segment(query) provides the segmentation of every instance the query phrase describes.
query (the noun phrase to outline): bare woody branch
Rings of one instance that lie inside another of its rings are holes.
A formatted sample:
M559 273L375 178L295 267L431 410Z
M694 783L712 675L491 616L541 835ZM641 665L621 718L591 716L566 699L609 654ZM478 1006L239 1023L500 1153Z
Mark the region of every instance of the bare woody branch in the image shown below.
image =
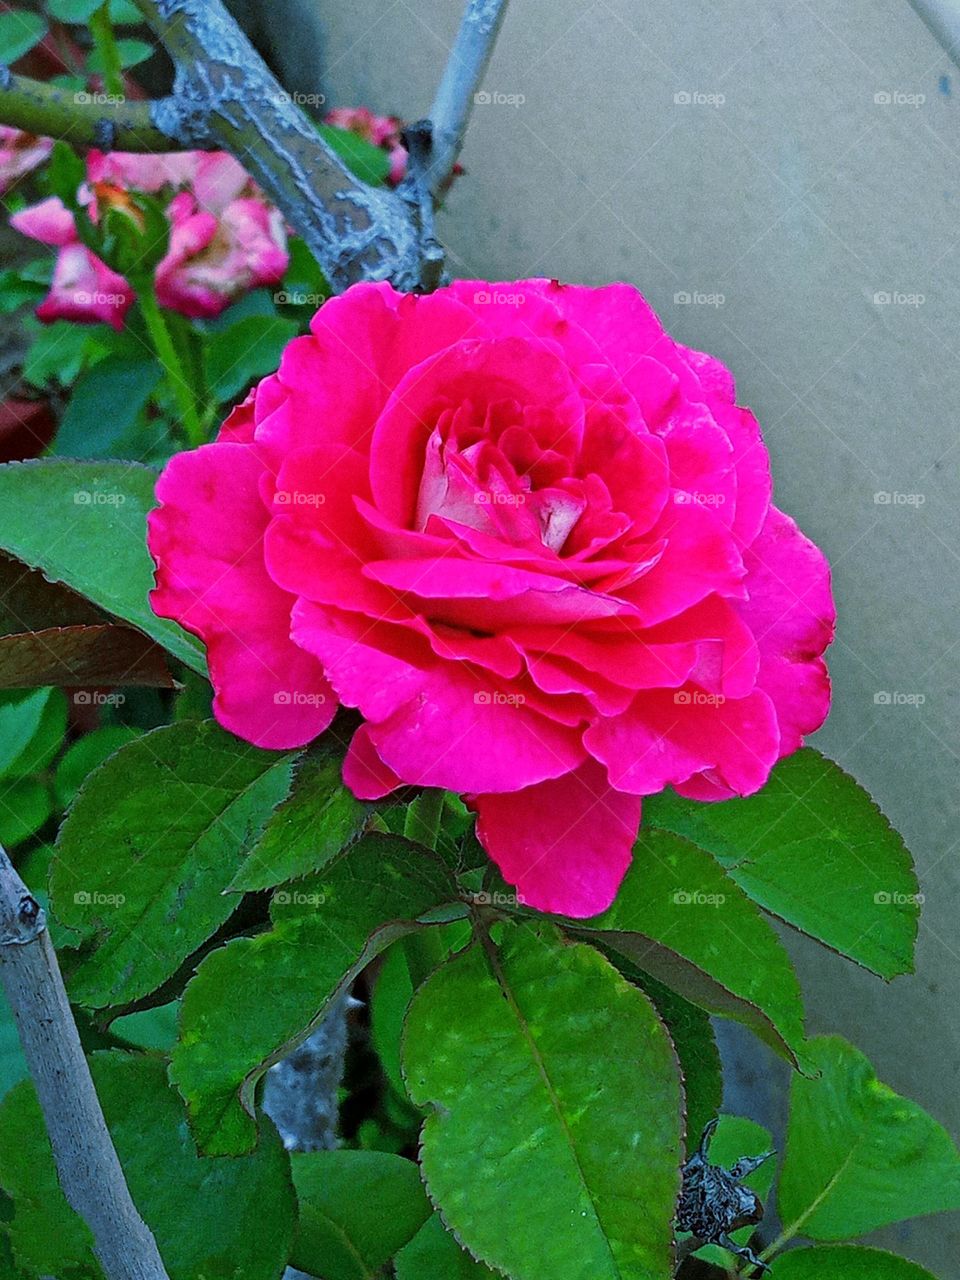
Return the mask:
M219 0L135 0L175 63L174 93L160 101L105 104L0 70L0 122L84 145L147 152L192 148L228 150L253 174L308 245L336 292L361 279L390 279L397 287L413 290L433 288L439 281L443 256L432 232L432 207L452 173L475 96L505 12L506 0L469 0L434 102L432 119L420 123L412 156L410 180L397 192L371 187L354 177L280 85Z
M453 173L479 87L489 62L507 7L507 0L468 0L458 34L449 56L431 108L432 143L429 173L429 185L435 199L442 194Z
M94 1238L94 1250L107 1280L168 1280L155 1240L134 1205L96 1094L40 906L29 892L4 851L0 847L0 978L16 1021L23 1049L43 1112L63 1192L70 1205L86 1222Z

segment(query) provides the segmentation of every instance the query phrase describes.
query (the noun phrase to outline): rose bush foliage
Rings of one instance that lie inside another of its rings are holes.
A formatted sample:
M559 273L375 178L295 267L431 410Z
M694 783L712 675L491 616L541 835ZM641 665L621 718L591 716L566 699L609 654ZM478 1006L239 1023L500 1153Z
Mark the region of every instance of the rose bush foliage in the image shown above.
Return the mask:
M376 799L405 784L455 790L477 812L480 840L526 904L584 917L608 906L628 865L645 796L669 787L704 802L757 791L778 759L795 750L828 712L829 683L822 655L832 636L834 612L825 557L772 502L768 458L755 418L735 403L733 380L721 362L673 342L639 292L625 284L596 289L530 280L501 286L459 281L429 297L402 296L386 284L361 284L321 308L308 335L290 343L279 366L227 420L216 443L173 458L160 480L149 540L158 568L153 607L205 639L221 724L263 748L303 745L328 726L339 702L363 714L345 762L344 779L358 796Z

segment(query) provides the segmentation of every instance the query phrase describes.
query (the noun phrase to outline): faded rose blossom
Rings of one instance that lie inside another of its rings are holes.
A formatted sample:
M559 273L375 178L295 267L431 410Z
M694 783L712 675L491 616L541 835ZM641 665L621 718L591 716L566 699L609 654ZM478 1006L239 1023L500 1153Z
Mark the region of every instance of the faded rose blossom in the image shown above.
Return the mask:
M393 186L398 185L405 175L408 153L401 140L402 121L397 117L376 115L365 107L335 108L326 115L325 123L351 132L377 147L387 152L390 158L390 167L386 181Z
M170 250L157 266L155 281L158 303L190 317L216 317L235 299L254 288L280 282L289 263L284 225L279 211L256 198L232 199L218 216L200 207L189 192L182 192L172 202L168 210L171 220Z
M53 140L49 138L39 137L8 126L0 125L0 194L6 193L18 180L44 163L52 150Z
M138 191L153 195L180 187L167 208L172 225L169 250L156 268L156 287L159 304L190 317L214 317L252 288L280 282L289 261L283 217L264 197L242 166L228 153L187 152L146 155L91 151L87 160L87 182L78 194L95 222L106 207L123 210L142 222L133 196ZM106 321L118 329L136 294L130 285L79 242L70 212L57 197L18 213L10 222L24 234L61 248L54 274L54 288L36 311L43 321L65 318L82 322ZM49 238L55 223L57 239Z
M58 249L49 293L36 309L37 318L47 323L62 319L83 323L109 323L116 331L122 328L125 316L136 296L125 279L111 269L79 240L72 215L58 197L51 197L12 216L9 223L23 235Z
M264 748L289 748L309 742L329 724L338 701L363 715L344 763L344 779L357 796L376 800L402 784L452 789L478 814L478 838L525 902L540 909L587 917L608 907L629 863L645 796L669 787L706 802L758 791L779 758L796 750L828 713L830 685L822 655L833 635L834 609L825 557L772 502L768 458L756 419L736 404L733 378L718 360L673 342L636 288L619 284L597 289L529 279L514 283L458 282L429 296L400 295L387 284L360 284L322 306L307 335L290 342L279 366L228 419L216 443L173 457L159 481L148 541L158 569L152 607L206 640L217 717L227 729Z

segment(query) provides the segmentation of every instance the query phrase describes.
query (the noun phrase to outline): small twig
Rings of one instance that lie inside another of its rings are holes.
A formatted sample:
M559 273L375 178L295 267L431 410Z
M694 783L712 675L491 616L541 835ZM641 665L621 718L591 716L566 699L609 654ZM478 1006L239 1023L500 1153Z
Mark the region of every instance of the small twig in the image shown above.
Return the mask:
M478 89L490 59L507 7L507 0L467 0L466 9L434 99L430 114L432 129L432 151L429 169L429 186L436 200L441 196L452 175L463 141Z
M948 55L956 65L960 66L960 4L955 0L910 0L911 5L943 46Z
M41 909L0 846L0 978L15 1017L21 1042L43 1113L64 1196L91 1229L96 1254L107 1280L169 1280L153 1236L134 1205L96 1094Z

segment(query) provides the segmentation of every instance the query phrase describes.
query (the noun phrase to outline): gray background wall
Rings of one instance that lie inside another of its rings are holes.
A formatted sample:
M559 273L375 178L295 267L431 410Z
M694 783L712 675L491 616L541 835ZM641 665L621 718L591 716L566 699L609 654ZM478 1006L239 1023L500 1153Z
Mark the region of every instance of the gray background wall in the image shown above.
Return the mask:
M463 157L468 172L451 194L440 226L457 274L508 279L537 273L596 284L620 277L639 284L677 338L721 356L737 373L741 399L758 413L774 462L778 500L827 551L834 567L841 622L832 657L835 709L816 743L864 782L906 837L917 858L926 898L916 975L889 986L801 939L790 938L807 994L811 1031L840 1030L862 1046L888 1083L918 1099L956 1134L960 1128L958 753L960 746L960 396L960 75L903 0L515 0L484 86L492 94L524 96L521 105L494 102L477 108ZM322 87L333 103L364 103L412 118L424 114L460 14L461 0L355 0L351 6L324 6L329 40ZM960 1278L960 1214L917 1223L888 1240L948 1280ZM885 691L924 695L923 705L878 706L873 695ZM877 491L922 496L915 505L876 505ZM677 293L724 296L722 305L675 303ZM712 95L714 103L675 103L677 93ZM923 297L876 304L875 293Z

